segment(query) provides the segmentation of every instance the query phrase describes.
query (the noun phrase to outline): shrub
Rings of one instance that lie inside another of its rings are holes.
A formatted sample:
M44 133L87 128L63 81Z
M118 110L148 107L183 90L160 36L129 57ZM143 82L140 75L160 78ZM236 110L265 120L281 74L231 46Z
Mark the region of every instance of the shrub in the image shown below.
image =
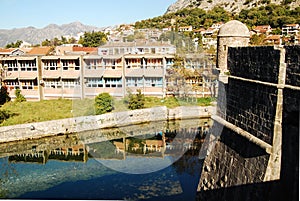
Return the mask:
M3 104L10 101L11 99L7 90L7 87L5 86L1 86L0 84L1 89L0 87L0 105L4 105Z
M145 105L145 98L144 94L142 94L140 89L138 89L136 94L129 93L128 108L131 110L139 109L143 109Z
M22 102L26 101L26 98L21 94L21 90L20 89L16 89L15 92L16 99L14 100L17 102Z
M0 124L11 116L11 113L10 112L6 110L0 109Z
M95 111L96 115L103 114L109 112L113 110L113 99L110 95L109 93L102 93L95 97Z

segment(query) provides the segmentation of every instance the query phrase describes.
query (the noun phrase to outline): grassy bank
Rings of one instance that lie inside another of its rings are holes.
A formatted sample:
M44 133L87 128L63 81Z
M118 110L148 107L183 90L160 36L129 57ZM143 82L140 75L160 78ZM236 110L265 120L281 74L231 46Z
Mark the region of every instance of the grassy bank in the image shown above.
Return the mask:
M57 100L47 100L36 102L9 102L3 105L1 109L9 112L11 116L0 124L0 126L4 126L36 122L46 121L58 119L68 118L78 116L86 116L95 114L94 109L94 99L75 100L59 99ZM182 100L170 97L170 98L161 99L154 97L146 97L145 108L149 108L157 106L165 106L169 108L172 108L180 106L190 106L194 105L201 106L207 106L211 104L212 99L210 98L188 99ZM128 110L126 102L124 99L114 99L114 108L113 112L125 111Z

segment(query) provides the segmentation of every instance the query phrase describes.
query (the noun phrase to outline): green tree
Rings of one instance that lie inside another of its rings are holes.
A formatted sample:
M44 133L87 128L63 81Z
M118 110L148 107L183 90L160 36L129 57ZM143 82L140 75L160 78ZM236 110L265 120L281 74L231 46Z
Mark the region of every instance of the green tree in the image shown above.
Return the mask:
M7 90L7 88L4 84L4 87L2 84L0 91L0 105L6 104L5 103L10 101L11 99Z
M139 109L143 109L145 104L145 98L144 94L142 94L140 89L138 89L136 94L129 93L128 109L129 108L131 110Z
M102 114L109 112L113 110L113 100L112 96L108 93L102 93L95 97L95 112L97 115Z
M96 32L92 31L94 32L85 32L83 37L81 37L78 43L83 45L85 47L98 47L105 44L107 41L107 35L105 33L101 32Z
M267 37L263 34L261 34L259 35L256 34L252 36L250 40L250 44L253 45L264 45L264 39Z
M52 45L50 40L48 39L45 40L41 42L43 43L40 45L45 46L51 46Z
M21 90L20 89L16 89L15 92L16 99L14 100L17 102L25 102L26 101L26 97L25 99L24 95L21 94Z
M13 42L6 45L5 48L19 48L20 46L23 42L22 40L17 40L14 44Z
M11 113L10 112L6 110L0 109L0 124L11 116ZM1 194L0 196L1 198Z

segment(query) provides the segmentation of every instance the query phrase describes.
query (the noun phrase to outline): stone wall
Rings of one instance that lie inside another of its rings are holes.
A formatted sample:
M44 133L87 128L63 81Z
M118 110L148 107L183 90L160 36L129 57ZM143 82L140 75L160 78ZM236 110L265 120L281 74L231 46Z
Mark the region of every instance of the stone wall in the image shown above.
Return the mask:
M213 150L207 157L204 164L201 177L198 188L198 191L206 191L230 187L235 186L239 186L251 183L258 183L263 181L268 163L269 155L262 149L256 145L250 142L245 138L236 134L232 131L225 127L224 128L222 134L216 143ZM224 194L214 194L216 195L202 193L200 200L222 200ZM217 127L221 125L213 125ZM252 194L248 197L254 196ZM255 195L256 197L260 195Z
M300 63L300 53L299 55L300 50L300 46L299 45L297 46L289 46L285 47L286 51L286 58L285 58L287 66L286 79L286 84L300 87L300 67L299 69Z
M158 107L146 109L127 111L123 112L111 113L101 115L80 117L34 123L3 127L0 127L0 143L4 142L20 140L34 139L68 133L80 132L98 129L119 127L155 121L195 118L210 118L212 112L214 112L214 107L192 107L180 107L172 109L168 109L165 107Z
M230 71L230 75L240 77L246 78L254 80L263 81L271 83L278 83L279 70L280 60L280 50L276 49L272 46L267 46L263 47L245 47L229 48L228 53L228 70Z
M211 133L203 148L208 148L206 152L202 150L200 157L205 153L206 155L198 188L198 200L299 200L299 146L300 84L300 46L289 46L284 48L264 47L248 47L228 48L228 66L230 74L227 79L222 78L219 91L217 114L218 122L214 122Z
M277 88L273 87L245 81L242 80L232 79L229 78L228 89L226 95L227 99L226 112L226 120L229 122L250 133L256 137L272 145L274 125L274 121L276 113L277 93Z

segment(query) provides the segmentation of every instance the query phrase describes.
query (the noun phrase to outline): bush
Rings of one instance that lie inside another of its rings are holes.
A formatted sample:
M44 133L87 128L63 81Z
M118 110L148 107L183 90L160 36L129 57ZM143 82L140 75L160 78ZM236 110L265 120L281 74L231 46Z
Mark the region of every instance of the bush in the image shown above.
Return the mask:
M4 105L3 104L10 101L11 99L7 90L7 87L5 86L1 86L0 84L1 89L0 90L0 105Z
M113 110L113 99L110 95L109 93L102 93L95 97L95 111L96 115L103 114L109 112Z
M0 124L11 116L11 113L9 111L1 109L0 112Z
M144 94L142 94L140 89L138 89L136 94L129 93L128 108L131 110L139 109L143 109L145 105L145 98Z
M20 89L16 89L15 92L16 99L14 100L17 102L25 102L26 100L26 98L21 94L21 90Z

